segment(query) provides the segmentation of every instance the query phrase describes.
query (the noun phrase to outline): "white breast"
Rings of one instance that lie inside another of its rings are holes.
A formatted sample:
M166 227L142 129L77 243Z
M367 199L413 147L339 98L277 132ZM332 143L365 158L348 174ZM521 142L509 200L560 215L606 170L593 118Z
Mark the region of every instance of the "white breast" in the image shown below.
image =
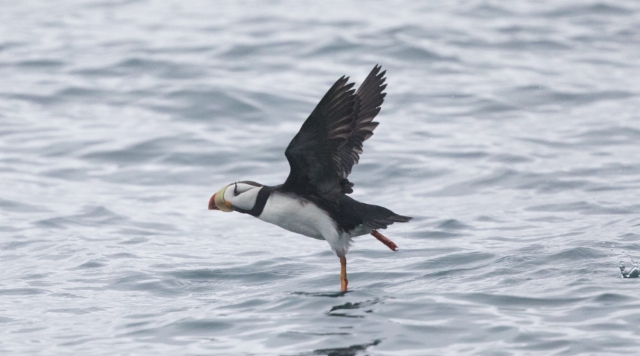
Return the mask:
M289 231L317 239L324 239L328 241L334 251L340 256L344 256L348 250L350 241L348 236L341 236L337 231L335 222L329 216L327 212L317 207L314 203L289 193L274 192L268 199L266 204L262 213L258 218L266 222L272 223Z
M331 229L336 230L335 224L325 211L319 208L314 204L306 200L301 199L296 196L283 193L275 192L269 197L262 213L258 218L264 221L274 224L292 232L319 239L325 239L325 234Z

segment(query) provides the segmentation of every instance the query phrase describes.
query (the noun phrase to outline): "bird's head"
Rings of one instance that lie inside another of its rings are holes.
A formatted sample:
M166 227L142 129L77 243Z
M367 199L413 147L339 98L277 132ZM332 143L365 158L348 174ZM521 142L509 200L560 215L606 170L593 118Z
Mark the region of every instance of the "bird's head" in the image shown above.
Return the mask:
M249 181L243 181L225 185L210 198L208 208L210 210L219 210L225 212L231 212L236 209L245 210L249 210L253 208L256 202L257 196L262 187L262 185L258 183Z

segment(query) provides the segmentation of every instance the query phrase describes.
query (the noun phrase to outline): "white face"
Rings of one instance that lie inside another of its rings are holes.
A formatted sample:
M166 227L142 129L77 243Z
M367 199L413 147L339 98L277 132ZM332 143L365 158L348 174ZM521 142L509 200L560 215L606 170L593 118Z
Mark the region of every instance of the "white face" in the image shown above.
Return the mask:
M249 210L253 208L256 203L258 192L261 190L262 186L257 186L250 184L241 182L237 182L228 185L224 193L224 198L225 202L230 203L232 208L239 208L245 210Z

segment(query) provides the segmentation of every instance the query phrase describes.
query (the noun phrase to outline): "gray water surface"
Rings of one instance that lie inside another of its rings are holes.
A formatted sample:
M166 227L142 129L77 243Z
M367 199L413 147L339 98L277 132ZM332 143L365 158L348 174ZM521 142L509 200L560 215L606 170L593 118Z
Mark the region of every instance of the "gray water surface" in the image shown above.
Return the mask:
M640 1L462 1L424 4L413 1L381 2L342 2L66 1L1 2L0 14L0 353L4 355L516 355L635 354L640 346L640 279L620 279L618 264L640 258ZM289 170L283 151L327 88L344 73L360 84L376 62L388 70L388 94L376 129L350 179L356 184L354 198L416 217L409 224L396 224L383 232L401 247L395 254L370 236L357 239L348 256L350 293L339 293L339 263L326 242L298 236L248 216L206 210L209 197L223 185L241 179L272 185L284 182Z

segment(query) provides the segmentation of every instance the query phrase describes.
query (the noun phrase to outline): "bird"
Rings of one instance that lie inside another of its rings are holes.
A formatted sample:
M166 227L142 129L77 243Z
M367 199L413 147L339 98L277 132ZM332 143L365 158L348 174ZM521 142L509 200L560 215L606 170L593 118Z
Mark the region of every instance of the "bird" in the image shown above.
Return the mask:
M358 89L354 90L354 83L349 83L349 77L343 76L332 85L303 124L286 149L285 154L291 169L284 184L269 186L252 181L238 181L224 186L210 197L207 209L247 214L295 233L321 240L326 240L340 261L340 292L347 292L348 286L346 257L353 237L370 234L393 251L398 251L397 245L378 231L394 223L407 222L413 217L399 215L386 208L357 201L349 196L353 191L354 184L349 181L348 177L363 151L363 143L372 136L379 123L374 121L386 96L385 71L381 71L381 65L376 64Z

